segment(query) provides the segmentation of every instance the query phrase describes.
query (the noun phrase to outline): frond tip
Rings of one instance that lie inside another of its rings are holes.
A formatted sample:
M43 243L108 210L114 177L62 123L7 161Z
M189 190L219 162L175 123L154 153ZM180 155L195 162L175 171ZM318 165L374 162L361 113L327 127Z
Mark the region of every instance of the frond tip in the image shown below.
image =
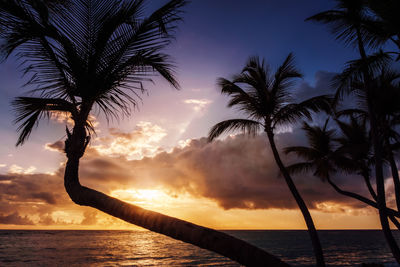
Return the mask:
M244 133L250 135L256 135L262 125L259 122L247 119L232 119L230 120L226 120L219 123L213 126L209 133L208 140L211 141L213 140L225 132L237 130L241 130Z
M49 118L51 112L66 112L73 115L75 112L75 108L73 104L63 99L33 98L35 97L18 97L11 103L17 116L14 122L17 124L20 124L17 129L20 133L18 140L16 144L18 146L23 144L29 137L33 129L38 123L40 119L44 117Z

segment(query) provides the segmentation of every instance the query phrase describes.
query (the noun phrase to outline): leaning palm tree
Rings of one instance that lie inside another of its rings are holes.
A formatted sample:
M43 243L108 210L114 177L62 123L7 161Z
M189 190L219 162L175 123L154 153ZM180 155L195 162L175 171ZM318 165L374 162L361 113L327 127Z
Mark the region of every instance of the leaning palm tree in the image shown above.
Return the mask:
M382 38L369 29L375 26L370 23L374 21L373 15L371 15L367 8L367 0L336 0L336 9L325 11L308 18L310 20L330 25L333 33L337 39L344 41L346 45L351 44L357 47L361 58L360 64L361 75L364 87L363 90L366 97L366 103L370 124L375 160L375 172L377 192L377 200L379 208L380 222L386 239L396 260L400 263L400 250L391 232L386 212L386 202L383 171L383 149L379 131L378 121L375 115L376 112L372 95L372 75L368 65L369 62L366 50L367 45L372 48L382 43Z
M67 129L67 137L65 143L66 162L64 179L65 188L71 199L78 205L89 206L131 223L185 242L216 252L242 264L250 266L270 265L275 266L288 266L281 261L268 253L249 244L223 233L132 205L81 185L79 179L79 162L84 153L94 129L89 118L94 108L103 113L107 119L121 115L129 115L139 96L144 89L143 82L150 81L153 74L159 74L174 87L178 88L170 58L163 50L170 43L185 4L186 0L171 0L148 16L144 16L145 0L66 0L62 1L26 0L0 0L0 52L6 57L14 52L25 67L24 72L32 74L28 84L36 86L31 97L18 97L14 102L20 134L17 145L23 145L40 119L58 112L66 113L74 122L72 129Z
M319 177L323 182L327 181L333 189L340 194L355 199L375 208L378 208L376 201L376 194L370 182L369 166L370 158L370 142L363 123L359 123L353 116L349 123L337 121L343 135L337 138L334 130L328 128L328 121L327 119L323 127L317 126L311 126L304 121L302 129L306 134L309 146L296 146L286 147L284 151L287 155L292 153L306 161L295 163L287 167L288 171L293 175L303 173L312 172L314 176ZM344 190L333 181L332 176L340 171L341 173L361 175L364 179L366 185L373 200L356 193ZM400 224L395 217L400 217L400 213L394 210L387 208L388 216L398 229L400 229Z
M223 121L212 127L209 134L209 140L212 140L227 131L240 129L249 134L254 135L261 129L266 132L273 154L275 160L286 182L304 217L311 238L316 259L318 266L325 266L321 244L311 216L305 202L298 191L279 154L278 149L275 143L275 133L278 128L293 123L302 118L311 118L312 112L327 111L330 107L331 97L326 95L312 98L299 103L293 103L293 94L291 91L294 79L302 77L298 70L294 67L294 57L290 53L275 73L271 73L268 65L257 57L251 57L240 74L234 76L232 80L221 78L217 81L222 93L231 97L228 107L236 107L241 111L247 114L248 117L244 119L235 119Z

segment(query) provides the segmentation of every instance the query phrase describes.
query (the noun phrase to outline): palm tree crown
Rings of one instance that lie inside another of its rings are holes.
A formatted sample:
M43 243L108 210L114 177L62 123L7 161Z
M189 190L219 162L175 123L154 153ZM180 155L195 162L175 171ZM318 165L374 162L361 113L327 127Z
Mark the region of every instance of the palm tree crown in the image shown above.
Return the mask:
M356 47L360 45L360 41L364 44L368 45L371 47L375 47L385 41L380 35L376 35L377 28L376 21L371 13L367 8L367 0L353 0L349 1L345 0L335 0L336 4L335 9L324 11L307 18L306 21L314 21L327 24L331 27L331 31L335 35L337 40L343 41L345 45L352 45Z
M181 8L185 5L186 0L172 0L148 16L144 15L144 0L131 1L117 0L38 1L34 0L0 0L0 37L3 41L0 49L5 57L17 50L16 56L22 61L25 73L33 74L27 83L36 87L31 93L39 93L38 97L18 97L14 103L18 114L17 121L20 125L21 134L16 145L23 144L40 118L54 112L67 112L75 122L86 123L86 127L90 132L90 123L86 122L91 109L95 107L106 115L107 119L118 116L118 114L129 115L132 106L136 105L138 93L144 90L143 81L151 81L151 75L158 73L174 87L179 87L174 75L172 62L169 56L161 51L171 42L176 24L180 19Z
M327 119L323 127L315 126L310 126L308 123L304 122L302 128L306 134L309 146L298 146L286 147L284 151L286 154L293 153L302 158L306 159L306 162L296 163L289 166L287 168L290 173L294 174L302 172L307 172L313 170L313 174L323 180L327 179L331 173L335 172L336 168L336 163L334 159L334 143L333 143L335 132L334 130L328 129L328 121Z
M289 54L283 63L275 73L271 73L270 67L265 62L257 57L250 58L240 74L234 76L232 80L228 80L223 78L218 79L218 83L222 93L231 97L227 107L235 107L247 114L247 119L234 119L221 122L215 125L211 130L209 134L209 139L212 140L227 131L240 129L250 134L255 134L260 128L267 129L274 131L277 127L285 125L289 123L294 123L299 119L304 117L311 118L313 112L317 112L323 110L329 110L330 106L331 97L327 95L314 97L299 103L293 103L293 92L290 90L293 88L294 80L302 77L301 73L295 68L293 54Z

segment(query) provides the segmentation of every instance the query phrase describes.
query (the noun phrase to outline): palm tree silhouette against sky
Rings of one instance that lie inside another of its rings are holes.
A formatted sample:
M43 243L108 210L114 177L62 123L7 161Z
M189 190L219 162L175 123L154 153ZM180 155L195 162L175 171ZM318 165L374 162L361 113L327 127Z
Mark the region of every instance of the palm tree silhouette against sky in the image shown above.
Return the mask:
M369 29L375 26L372 22L374 21L373 15L367 12L367 0L355 0L351 1L341 0L336 0L336 9L324 11L306 19L308 21L314 21L330 25L333 33L338 40L342 40L346 45L350 44L358 48L360 56L360 67L364 88L363 88L366 98L366 103L369 118L375 159L375 173L377 188L377 201L379 209L380 219L381 224L385 237L396 260L400 263L400 250L391 232L386 211L386 202L383 171L383 150L382 143L379 136L379 128L377 119L375 115L376 112L372 95L372 74L368 66L369 61L365 45L373 48L382 43L382 37Z
M244 112L248 117L244 119L234 119L223 121L212 127L209 134L209 140L212 140L225 132L232 130L241 130L245 133L253 135L262 130L266 132L276 162L282 174L304 217L311 239L318 267L325 265L321 244L311 216L305 203L297 189L290 175L287 171L280 157L274 138L277 128L289 125L303 118L311 118L312 112L327 111L330 107L331 97L325 95L312 98L299 103L293 103L293 94L291 90L295 79L302 77L301 73L295 68L293 55L289 54L283 63L273 74L265 61L257 57L250 57L242 72L234 76L232 80L221 78L217 81L222 93L231 97L227 107L239 108L238 110Z
M1 52L6 57L15 52L21 61L25 72L32 74L29 84L37 87L31 92L36 97L19 97L14 102L20 134L17 145L21 145L26 141L35 125L43 118L48 117L53 113L66 113L74 122L73 129L67 129L67 138L65 142L65 151L67 158L64 179L65 188L71 199L78 205L89 206L126 221L145 228L218 253L245 265L252 266L268 265L273 266L288 266L277 258L258 248L226 234L132 205L81 185L79 181L79 161L90 141L90 137L94 130L89 117L93 109L99 109L108 119L124 115L130 115L131 109L135 105L140 93L144 91L144 83L151 81L152 75L159 74L176 89L180 87L174 76L174 67L168 54L163 53L164 48L170 43L185 4L186 0L171 0L148 16L144 16L145 0L131 1L97 0L57 1L19 0L0 0L0 37L3 41Z
M400 9L400 2L396 0L387 0L383 1L379 0L368 0L367 3L368 7L373 11L376 16L372 22L372 26L370 29L379 37L384 41L390 40L398 47L399 51L397 54L399 54L398 60L400 57L400 18L398 13Z
M376 194L370 182L369 168L372 161L370 152L371 148L371 142L365 127L365 122L360 122L352 116L349 123L336 120L336 121L343 134L337 138L336 131L328 128L328 123L329 119L327 119L323 127L317 126L311 126L305 122L302 128L306 135L309 146L296 146L286 147L284 150L286 154L292 153L306 161L295 163L287 167L288 170L292 175L311 172L323 181L327 181L332 187L338 193L357 200L375 208L378 208L376 201ZM347 191L341 188L333 181L332 176L337 173L354 174L362 176L373 200L353 192ZM400 225L395 217L400 217L399 212L392 209L386 209L391 220L399 229Z

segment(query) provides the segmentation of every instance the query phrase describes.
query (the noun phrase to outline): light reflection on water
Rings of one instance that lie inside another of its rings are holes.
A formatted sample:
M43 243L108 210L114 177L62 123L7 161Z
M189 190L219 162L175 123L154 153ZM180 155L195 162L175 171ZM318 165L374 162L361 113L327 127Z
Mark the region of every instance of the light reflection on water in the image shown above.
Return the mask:
M216 254L176 240L154 233L146 231L15 231L1 230L0 235L0 266L157 266L239 266L233 262ZM331 266L358 265L364 262L379 262L395 266L390 253L384 241L383 234L379 231L319 231L327 262ZM293 265L312 265L314 261L311 249L311 245L306 231L228 231L226 232L263 248ZM396 237L400 237L396 231Z

